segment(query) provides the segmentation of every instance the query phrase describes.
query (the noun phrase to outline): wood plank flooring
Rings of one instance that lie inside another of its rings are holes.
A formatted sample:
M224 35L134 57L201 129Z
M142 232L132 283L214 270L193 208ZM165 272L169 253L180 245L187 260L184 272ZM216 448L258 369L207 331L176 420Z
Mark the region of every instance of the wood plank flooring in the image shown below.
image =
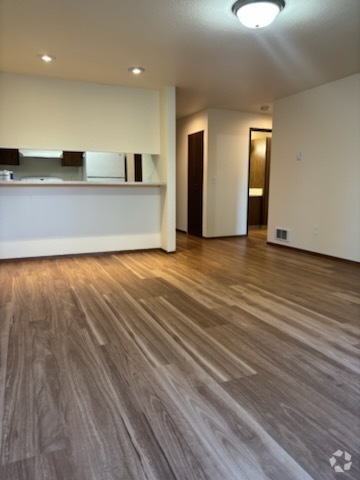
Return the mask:
M0 480L303 480L360 479L360 266L265 245L264 232L252 231L249 237L207 240L178 234L178 253L170 255L157 251L86 257L3 262L0 267ZM328 461L337 449L352 454L351 470L337 474Z

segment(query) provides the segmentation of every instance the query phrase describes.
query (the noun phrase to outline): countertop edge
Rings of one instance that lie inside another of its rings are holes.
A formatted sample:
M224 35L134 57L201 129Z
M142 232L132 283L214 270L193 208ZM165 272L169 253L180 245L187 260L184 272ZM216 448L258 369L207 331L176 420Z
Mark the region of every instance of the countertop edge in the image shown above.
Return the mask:
M133 187L138 187L142 188L147 187L161 187L166 186L166 182L98 182L76 181L47 182L37 182L15 181L9 180L11 181L0 181L0 187L65 187L126 187L124 188Z

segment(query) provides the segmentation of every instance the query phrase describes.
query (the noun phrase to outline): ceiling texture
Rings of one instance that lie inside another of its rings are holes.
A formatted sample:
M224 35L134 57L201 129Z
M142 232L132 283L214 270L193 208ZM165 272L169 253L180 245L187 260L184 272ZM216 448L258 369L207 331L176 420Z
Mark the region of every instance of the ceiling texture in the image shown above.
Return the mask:
M285 0L286 6L271 26L254 31L243 27L231 11L233 0L0 0L0 67L1 71L125 86L157 89L167 85L175 85L177 89L177 116L182 117L206 108L220 108L259 113L261 105L269 105L270 109L274 100L341 78L360 72L360 0ZM44 53L53 54L57 60L49 64L41 62L38 55ZM146 72L140 76L129 74L128 68L136 65L144 67Z

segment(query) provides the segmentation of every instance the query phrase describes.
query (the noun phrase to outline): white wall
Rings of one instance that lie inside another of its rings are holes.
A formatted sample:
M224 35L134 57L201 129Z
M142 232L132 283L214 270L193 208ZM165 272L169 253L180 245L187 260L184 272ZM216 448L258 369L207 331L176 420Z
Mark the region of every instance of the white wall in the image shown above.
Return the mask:
M263 114L253 114L226 110L210 109L178 121L177 126L177 228L187 232L187 189L188 135L199 131L204 130L204 177L203 204L203 236L208 237L239 235L246 234L247 224L247 200L248 192L247 188L248 176L249 148L249 136L250 128L271 128L271 117Z
M188 166L188 135L201 131L204 131L204 178L206 178L207 166L207 144L208 116L207 111L203 111L177 121L176 129L176 193L176 228L183 231L187 232L187 218ZM204 197L206 196L206 192L204 192Z
M159 91L137 89L47 78L1 73L0 78L0 147L57 149L66 150L115 152L160 153Z
M268 241L277 243L274 236L276 227L291 229L289 246L360 262L360 73L280 100L275 103L270 184ZM297 160L298 151L302 153L302 160Z
M248 172L249 162L249 142L250 128L272 129L272 120L269 115L210 109L209 114L208 174L207 179L207 228L204 235L210 237L240 235L245 235L247 231Z
M128 250L148 248L160 248L160 211L161 187L106 187L92 186L80 187L58 186L54 187L40 186L11 186L0 188L0 258L15 258Z
M158 167L160 160L158 155L144 154L142 156L142 177L144 182L159 182L160 180L159 168Z

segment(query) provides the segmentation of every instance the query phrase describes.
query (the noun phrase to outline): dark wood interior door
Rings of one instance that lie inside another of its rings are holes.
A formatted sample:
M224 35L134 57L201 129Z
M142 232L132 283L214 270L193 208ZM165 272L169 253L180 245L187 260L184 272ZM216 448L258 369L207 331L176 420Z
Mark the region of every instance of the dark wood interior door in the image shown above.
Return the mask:
M203 163L204 141L204 132L203 131L188 135L188 233L192 235L202 236L203 204Z

